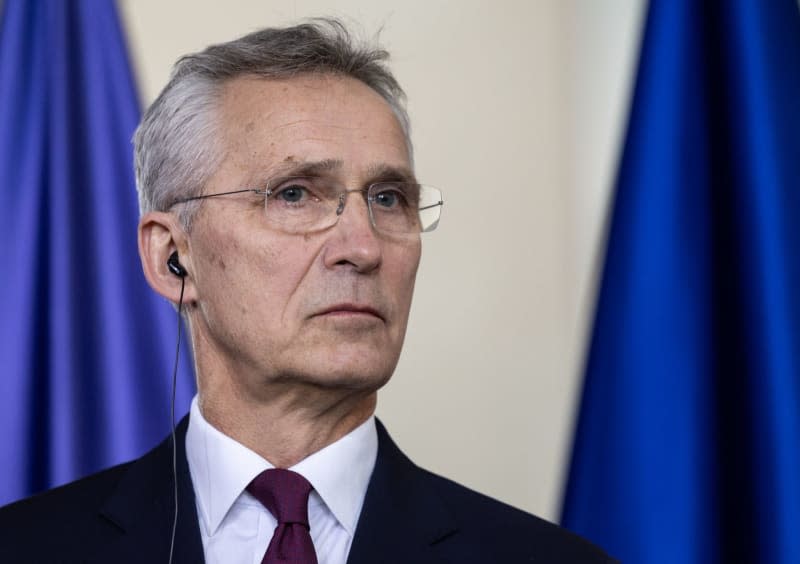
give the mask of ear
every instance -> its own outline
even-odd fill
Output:
[[[172,253],[177,251],[179,260],[188,273],[184,278],[184,303],[193,303],[197,297],[192,275],[193,271],[188,250],[188,241],[184,230],[174,215],[162,212],[149,212],[141,218],[138,228],[138,246],[144,274],[150,286],[159,294],[175,304],[179,301],[182,282],[181,278],[172,273],[167,266],[168,259]]]

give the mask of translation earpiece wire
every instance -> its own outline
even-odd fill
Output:
[[[169,564],[172,564],[176,534],[179,502],[178,495],[177,472],[177,455],[176,434],[175,411],[177,379],[177,372],[179,360],[181,336],[182,332],[182,309],[185,283],[185,279],[181,276],[181,288],[177,313],[177,329],[176,348],[172,381],[171,404],[170,412],[171,422],[172,462],[174,501],[174,512],[171,536],[169,558]]]

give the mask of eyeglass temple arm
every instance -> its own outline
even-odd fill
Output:
[[[213,197],[229,195],[248,192],[261,193],[265,193],[265,190],[261,189],[249,188],[247,189],[243,189],[232,191],[195,196],[181,199],[175,201],[174,204],[184,203],[190,201],[199,200]]]
[[[443,201],[440,200],[439,202],[426,206],[424,206],[419,208],[418,207],[419,211],[423,211],[429,209],[439,206],[443,206]]]

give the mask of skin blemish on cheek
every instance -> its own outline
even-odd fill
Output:
[[[209,260],[210,264],[218,266],[222,270],[226,270],[227,266],[222,256],[214,252],[209,256]]]

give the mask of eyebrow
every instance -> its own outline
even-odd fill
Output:
[[[323,159],[325,160],[304,162],[290,161],[282,163],[273,170],[271,176],[293,177],[312,176],[319,176],[329,172],[339,170],[344,167],[344,161],[337,159]],[[370,165],[367,169],[368,183],[381,181],[396,180],[412,183],[416,183],[416,178],[413,172],[407,167],[400,167],[382,163]]]
[[[411,183],[417,183],[415,175],[411,170],[405,167],[400,167],[384,164],[376,164],[378,165],[373,165],[368,168],[368,175],[373,181],[390,180],[398,180]]]
[[[337,170],[343,167],[343,161],[338,159],[326,159],[319,161],[286,161],[277,167],[275,171],[278,175],[299,176],[315,176],[323,173]]]

